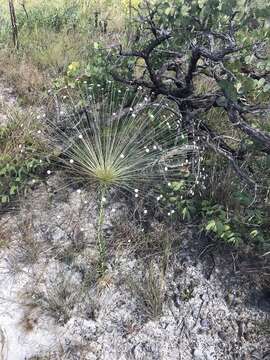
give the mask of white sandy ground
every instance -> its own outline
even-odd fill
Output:
[[[48,350],[55,347],[60,334],[57,328],[50,319],[42,317],[38,318],[39,323],[37,327],[32,331],[27,332],[23,325],[23,321],[28,308],[22,298],[20,301],[20,294],[23,287],[28,280],[29,282],[29,276],[27,273],[12,277],[6,274],[6,262],[1,253],[1,257],[0,266],[1,270],[0,275],[0,360],[24,360],[30,357]]]
[[[38,261],[16,275],[10,275],[7,261],[9,249],[0,250],[0,360],[27,360],[36,355],[47,354],[52,351],[69,347],[75,349],[86,345],[86,351],[66,358],[72,360],[124,360],[128,359],[145,360],[209,360],[268,359],[269,341],[264,334],[258,334],[253,322],[259,323],[268,316],[258,309],[247,307],[245,303],[249,285],[231,276],[230,269],[222,263],[222,258],[215,258],[216,268],[211,273],[211,278],[207,279],[203,270],[207,263],[195,262],[192,252],[196,253],[195,239],[187,232],[182,232],[181,237],[181,247],[171,260],[166,278],[167,300],[164,304],[162,317],[155,321],[144,321],[140,300],[132,296],[126,287],[124,279],[132,279],[136,274],[136,281],[142,282],[146,264],[143,260],[121,256],[112,267],[110,286],[104,286],[102,293],[90,289],[96,311],[93,319],[89,319],[88,308],[92,308],[90,303],[77,304],[71,312],[69,321],[62,326],[37,307],[29,306],[31,299],[25,294],[28,289],[41,290],[42,282],[36,282],[37,278],[44,281],[44,285],[49,284],[49,274],[55,274],[58,265],[60,272],[67,273],[67,267],[52,259],[51,253],[41,252]],[[6,218],[0,216],[0,224],[8,225],[10,243],[20,240],[20,233],[15,225],[25,217],[34,218],[33,239],[41,243],[41,249],[52,245],[60,251],[70,246],[70,235],[74,230],[83,228],[92,259],[95,253],[90,245],[95,241],[94,225],[96,221],[96,209],[94,195],[70,189],[67,199],[51,201],[50,195],[62,184],[58,175],[47,180],[48,186],[41,185],[34,189],[19,214],[8,214]],[[7,119],[1,112],[1,104],[11,104],[15,101],[11,91],[0,84],[0,124],[5,124]],[[82,251],[75,260],[75,264],[89,267],[89,256]],[[194,289],[190,299],[182,300],[181,293],[191,285]],[[235,304],[229,305],[224,299],[228,294],[236,298]],[[239,324],[245,326],[245,332],[248,336],[248,340],[239,333]],[[73,271],[80,287],[80,279],[76,265]],[[34,326],[27,331],[27,320]],[[122,217],[120,209],[119,215],[115,214],[116,218]],[[236,293],[240,294],[237,299]]]
[[[6,113],[6,109],[14,107],[15,104],[16,105],[17,100],[11,88],[8,88],[2,85],[0,81],[0,125],[6,125],[8,119]],[[4,111],[3,113],[2,109],[3,107]]]

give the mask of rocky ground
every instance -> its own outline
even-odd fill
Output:
[[[8,123],[7,122],[7,118],[5,108],[8,107],[12,108],[13,105],[17,104],[17,100],[13,90],[12,88],[9,88],[5,86],[0,82],[0,125]]]
[[[100,277],[97,273],[97,257],[95,227],[97,216],[96,195],[82,188],[74,188],[67,186],[61,173],[52,172],[47,178],[30,185],[27,193],[12,211],[2,212],[0,220],[0,303],[0,360],[49,359],[151,360],[270,359],[270,296],[252,270],[252,261],[258,261],[241,256],[234,250],[220,247],[195,234],[192,227],[182,226],[175,228],[155,222],[145,232],[128,217],[128,209],[124,202],[112,197],[106,204],[105,231],[108,250],[108,270]]]

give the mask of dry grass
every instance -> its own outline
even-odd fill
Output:
[[[0,249],[2,249],[8,247],[10,244],[10,237],[9,230],[8,232],[7,226],[4,225],[6,224],[0,224]]]
[[[27,59],[25,58],[21,59],[14,53],[2,50],[0,60],[0,75],[5,82],[10,86],[12,86],[22,102],[24,104],[34,105],[40,97],[40,93],[44,91],[49,84],[48,78],[39,70],[37,66],[33,64],[29,58]]]
[[[129,219],[124,219],[120,222],[114,223],[111,244],[112,251],[126,251],[145,258],[151,258],[155,256],[160,256],[166,263],[171,252],[172,248],[178,245],[178,239],[177,235],[173,229],[168,227],[164,224],[157,222],[153,224],[151,228],[146,231],[134,221],[132,223]]]
[[[127,280],[128,287],[133,295],[137,298],[140,305],[141,309],[148,319],[157,319],[162,314],[162,310],[165,297],[165,287],[164,274],[162,270],[160,271],[156,264],[151,263],[143,279],[140,279],[134,276]]]

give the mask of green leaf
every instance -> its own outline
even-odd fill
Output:
[[[171,7],[167,7],[164,11],[164,12],[167,16],[170,15],[171,9]]]
[[[185,221],[185,219],[190,220],[191,218],[191,216],[188,208],[186,207],[184,208],[183,208],[182,212],[182,216]]]
[[[263,92],[267,92],[270,91],[270,83],[268,84],[266,84],[263,88]]]
[[[187,16],[189,13],[190,7],[186,5],[183,5],[181,9],[181,13],[183,17]]]
[[[18,191],[18,187],[16,185],[12,185],[10,189],[10,193],[9,191],[10,195],[15,195],[17,192]]]
[[[236,102],[238,97],[237,93],[237,90],[232,82],[228,80],[221,80],[220,79],[219,84],[224,93],[226,97],[235,102],[235,100]]]
[[[1,201],[3,205],[4,204],[8,203],[9,199],[10,198],[6,195],[2,195],[1,197]]]
[[[216,229],[216,224],[215,220],[210,220],[212,221],[209,221],[205,228],[207,231],[215,231]]]
[[[259,231],[255,229],[256,230],[252,230],[250,233],[250,236],[254,238],[259,234]]]
[[[175,181],[171,183],[171,187],[173,190],[174,191],[178,191],[183,188],[185,184],[184,180],[182,180],[177,182]]]

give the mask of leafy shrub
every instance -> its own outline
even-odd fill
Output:
[[[56,90],[60,90],[64,87],[67,86],[72,89],[78,89],[83,96],[83,97],[87,97],[89,91],[88,87],[91,86],[93,91],[98,95],[100,87],[106,88],[107,81],[110,77],[109,71],[110,73],[109,63],[107,60],[109,55],[107,51],[103,48],[101,43],[95,42],[94,41],[93,45],[89,45],[87,51],[89,60],[86,62],[72,61],[67,67],[66,74],[55,80],[54,84]],[[121,87],[119,84],[119,90]]]
[[[7,126],[0,126],[0,202],[3,205],[9,203],[12,198],[20,192],[31,178],[34,179],[37,174],[45,167],[47,162],[48,162],[45,151],[46,147],[44,141],[38,135],[40,124],[33,121],[33,115],[28,113],[24,114],[17,112],[9,113],[9,120]]]
[[[269,104],[269,20],[269,4],[260,1],[216,0],[191,0],[153,1],[144,0],[139,8],[139,19],[141,30],[141,41],[129,44],[127,51],[123,49],[116,60],[119,65],[114,74],[115,79],[125,84],[136,87],[140,85],[156,96],[165,95],[176,103],[177,110],[181,119],[181,128],[189,131],[189,143],[193,143],[195,138],[199,138],[199,145],[205,149],[202,154],[205,172],[199,179],[198,191],[192,191],[187,198],[182,193],[188,179],[171,185],[171,192],[166,200],[169,204],[174,203],[178,211],[169,212],[176,220],[178,214],[186,220],[197,221],[202,229],[229,243],[238,244],[247,244],[251,247],[259,246],[263,248],[269,246],[267,231],[269,231],[269,155],[270,149]],[[138,62],[143,69],[137,74]],[[131,65],[127,72],[127,60]]]
[[[207,232],[215,234],[216,237],[221,239],[228,243],[236,245],[240,245],[241,239],[240,234],[234,231],[231,218],[222,206],[218,204],[214,204],[206,200],[202,202],[201,212],[203,217],[201,228]]]

